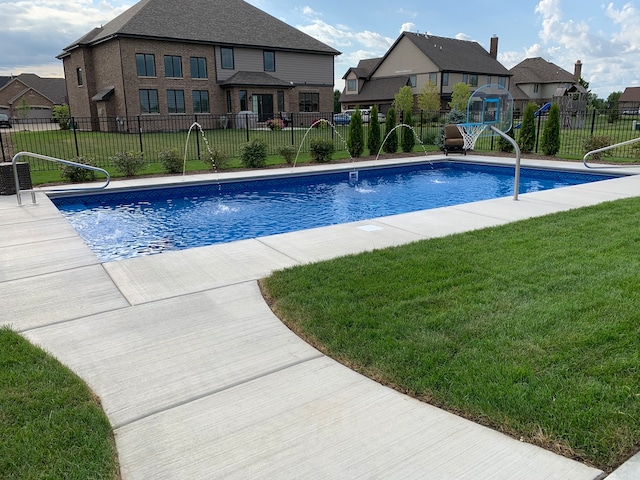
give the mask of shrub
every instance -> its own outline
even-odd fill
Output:
[[[267,146],[266,142],[258,138],[254,138],[254,139],[242,146],[240,158],[243,165],[248,168],[261,168],[266,165],[267,155]]]
[[[367,145],[370,155],[376,155],[380,148],[381,141],[380,134],[380,123],[378,117],[378,108],[374,105],[371,110],[370,115],[369,131],[368,134]]]
[[[226,167],[229,161],[229,158],[223,151],[215,149],[210,149],[208,157],[202,157],[202,161],[209,166],[214,170],[222,169]]]
[[[309,149],[312,159],[317,162],[322,163],[329,162],[331,159],[334,152],[334,148],[333,143],[329,140],[318,137],[311,139]]]
[[[518,140],[518,145],[523,153],[529,153],[533,151],[535,147],[536,136],[535,115],[537,109],[537,105],[533,103],[528,103],[524,111],[523,120],[520,129],[520,134]]]
[[[65,104],[60,105],[53,106],[52,116],[54,120],[58,123],[61,130],[68,130],[69,128],[70,113],[69,106]]]
[[[611,137],[607,135],[595,135],[597,136],[592,136],[586,139],[583,146],[585,154],[591,151],[606,147],[613,144],[613,141]],[[612,150],[608,150],[603,152],[602,152],[591,155],[590,158],[597,160],[602,158],[612,156]]]
[[[498,137],[497,144],[499,151],[507,153],[513,152],[514,148],[513,144],[508,141],[502,137]],[[510,128],[506,133],[509,137],[514,138],[513,128]]]
[[[168,150],[163,150],[158,153],[159,160],[164,170],[168,173],[173,174],[182,172],[184,167],[184,159],[180,157],[178,150],[175,148]]]
[[[387,113],[385,127],[385,135],[388,135],[384,141],[384,144],[382,145],[384,152],[389,153],[396,153],[398,146],[398,139],[397,130],[394,130],[396,123],[396,112],[392,107]],[[390,136],[388,132],[392,132]]]
[[[60,167],[62,179],[74,183],[81,183],[95,180],[95,171],[79,167],[68,165],[61,165]],[[93,165],[93,159],[79,156],[72,160],[73,162],[86,165]]]
[[[352,157],[360,157],[364,150],[364,135],[362,118],[360,110],[358,108],[351,117],[350,123],[348,128],[347,145],[349,152]]]
[[[273,118],[266,121],[266,126],[272,130],[277,131],[284,129],[285,125],[283,120],[277,118]]]
[[[412,152],[415,145],[416,136],[413,128],[407,127],[403,127],[402,142],[401,146],[403,153]],[[406,125],[413,126],[411,112],[408,109],[404,114],[404,122]]]
[[[437,137],[435,133],[431,132],[428,132],[423,135],[422,142],[425,145],[436,145],[437,139]]]
[[[277,150],[279,155],[283,157],[283,158],[287,164],[292,164],[296,153],[296,150],[294,146],[290,145],[280,145]]]
[[[541,142],[541,147],[545,155],[555,155],[560,149],[560,113],[558,105],[554,103],[551,107],[543,132]]]
[[[141,152],[122,151],[117,153],[109,159],[116,171],[126,177],[130,177],[135,175],[144,168],[146,164],[144,160],[143,153]]]

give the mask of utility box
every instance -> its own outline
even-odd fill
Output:
[[[12,195],[16,194],[15,182],[12,164],[11,162],[0,162],[0,195]],[[30,165],[26,162],[17,162],[16,164],[18,175],[19,185],[21,190],[32,190],[32,182],[30,174]]]

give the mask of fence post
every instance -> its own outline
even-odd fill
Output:
[[[198,118],[196,113],[194,116],[194,121],[200,125],[200,127],[196,133],[197,156],[197,157],[200,161],[201,157],[200,146],[200,142],[199,138],[202,133],[202,129],[201,131],[202,126],[198,123]]]
[[[6,162],[5,152],[4,145],[2,138],[2,134],[0,131],[0,150],[2,150],[2,161],[5,162]]]
[[[142,131],[140,115],[137,116],[138,130],[139,140],[140,150],[143,155],[144,155],[143,146]]]
[[[420,141],[422,144],[422,139],[424,138],[423,131],[423,110],[420,110]]]
[[[79,147],[77,137],[77,125],[73,116],[71,119],[71,127],[73,131],[75,146],[76,152],[76,156],[79,157],[80,155],[79,151]]]
[[[538,115],[538,121],[537,128],[536,141],[534,153],[538,153],[538,148],[540,136],[541,122],[541,115]]]
[[[593,136],[595,124],[596,116],[596,110],[594,109],[592,114],[591,131],[591,136]]]
[[[294,117],[295,113],[291,112],[290,114],[290,118],[291,136],[291,142],[292,146],[295,146],[294,133]]]
[[[245,117],[246,133],[246,141],[249,142],[249,114],[247,113],[245,113]]]

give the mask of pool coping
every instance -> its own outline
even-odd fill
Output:
[[[615,199],[640,195],[640,177],[630,177],[522,195],[518,201],[503,198],[237,242],[100,264],[43,193],[50,188],[38,189],[39,204],[16,207],[16,195],[0,198],[0,283],[5,294],[5,318],[28,339],[44,347],[79,374],[101,398],[115,431],[123,478],[167,476],[250,476],[259,472],[289,479],[311,474],[364,476],[433,474],[442,477],[507,478],[509,474],[526,472],[526,478],[601,478],[602,472],[512,439],[409,398],[351,372],[295,337],[274,317],[260,296],[256,281],[275,269],[495,225]],[[175,182],[174,177],[120,180],[116,186],[131,188]],[[579,163],[522,160],[523,166],[553,167],[591,172]],[[198,175],[188,181],[209,182],[217,177],[255,178],[265,171]],[[630,474],[638,475],[637,456],[608,478],[626,479],[624,469],[635,464]],[[481,159],[483,163],[513,164],[513,160],[470,155],[461,160]],[[300,170],[353,169],[352,163],[326,166],[294,167]],[[636,175],[640,168],[626,168],[613,171]],[[218,449],[226,451],[226,458],[209,455]],[[181,318],[185,323],[176,328],[175,318]],[[399,159],[384,164],[408,163]],[[373,162],[356,162],[359,168]],[[422,156],[408,162],[425,161]]]

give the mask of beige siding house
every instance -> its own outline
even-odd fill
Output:
[[[216,126],[221,121],[220,116],[245,111],[255,112],[260,122],[278,116],[282,112],[316,112],[333,111],[334,59],[339,52],[241,0],[142,0],[104,26],[93,30],[66,48],[58,57],[63,61],[71,114],[77,117],[90,117],[95,120],[95,129],[116,130],[123,117],[142,116],[149,120],[162,116],[184,117],[185,124],[193,120],[193,115],[198,115],[198,121]]]
[[[359,107],[363,108],[378,105],[380,111],[385,112],[390,108],[396,93],[405,85],[411,86],[415,99],[425,85],[431,82],[437,87],[440,93],[442,108],[446,108],[456,83],[465,82],[472,90],[480,86],[493,83],[509,88],[510,72],[497,61],[498,37],[492,37],[489,53],[476,42],[466,41],[404,31],[383,57],[363,60],[355,67],[350,68],[343,77],[345,81],[345,87],[339,99],[343,110]]]

